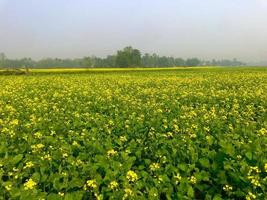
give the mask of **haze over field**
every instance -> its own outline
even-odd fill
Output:
[[[151,53],[155,52],[161,55],[180,57],[198,57],[202,59],[230,59],[235,58],[247,62],[258,62],[267,60],[267,0],[206,0],[202,1],[196,0],[138,0],[132,1],[118,0],[114,1],[106,0],[78,0],[74,1],[66,0],[49,0],[43,1],[29,0],[25,1],[17,0],[0,0],[0,52],[4,52],[7,56],[12,58],[31,57],[35,59],[46,57],[56,57],[67,58],[82,57],[88,55],[105,56],[113,53],[129,44],[145,52]]]

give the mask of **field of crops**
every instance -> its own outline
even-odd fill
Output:
[[[0,199],[138,199],[204,199],[209,200],[232,199],[267,199],[267,68],[180,68],[182,69],[150,70],[114,70],[84,71],[55,72],[43,70],[30,75],[10,76],[0,76]]]

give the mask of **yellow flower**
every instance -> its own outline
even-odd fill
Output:
[[[44,146],[44,145],[40,143],[41,144],[31,145],[31,147],[33,152],[39,151],[46,146]]]
[[[42,144],[37,144],[36,147],[37,148],[39,149],[44,148],[44,145]]]
[[[182,178],[178,172],[176,176],[173,177],[176,179],[176,184],[178,184],[181,180]]]
[[[124,188],[125,195],[124,193],[123,200],[124,200],[128,198],[129,196],[133,196],[133,191],[131,189],[127,188],[125,190]]]
[[[33,189],[37,184],[36,182],[31,179],[30,179],[25,183],[24,184],[24,189],[27,190]]]
[[[13,119],[15,120],[10,121],[10,125],[14,125],[14,126],[19,124],[19,123],[18,119]]]
[[[264,168],[265,172],[267,172],[267,163],[265,163]]]
[[[133,171],[131,170],[130,169],[127,173],[126,178],[131,182],[133,182],[137,180],[138,178],[137,174]]]
[[[72,145],[75,146],[79,146],[78,142],[77,141],[73,141]]]
[[[42,160],[48,160],[49,161],[53,159],[51,158],[50,154],[47,154],[41,157]]]
[[[9,184],[5,186],[5,188],[8,192],[9,191],[12,189],[12,186],[13,185]]]
[[[152,163],[149,167],[151,171],[155,171],[160,168],[160,164],[158,163]]]
[[[117,155],[117,151],[116,151],[113,149],[112,149],[108,151],[107,154],[107,155],[109,158],[114,156]]]
[[[67,153],[63,153],[62,156],[63,158],[67,158],[68,156],[68,154]]]
[[[263,128],[262,127],[259,131],[258,129],[258,135],[263,136],[267,135],[267,129]]]
[[[249,192],[246,196],[246,200],[252,200],[256,199],[256,195],[252,194],[254,193]]]
[[[37,138],[40,139],[42,137],[42,133],[41,132],[37,132],[33,135]]]
[[[165,135],[165,137],[170,138],[174,137],[173,136],[173,133],[171,132],[167,132]]]
[[[27,162],[25,166],[24,165],[23,169],[29,168],[32,168],[34,165],[32,161],[28,161],[30,162]]]
[[[84,186],[84,190],[90,189],[94,189],[97,188],[97,184],[95,179],[90,179],[92,180],[87,180],[85,185]]]
[[[231,185],[227,185],[227,183],[224,187],[223,185],[223,190],[227,192],[229,191],[233,191],[231,190],[233,189]]]
[[[119,138],[121,142],[126,142],[127,140],[126,136],[120,136],[120,138]]]
[[[197,180],[196,177],[192,176],[189,178],[190,183],[195,184],[196,184]]]
[[[58,192],[58,196],[59,195],[63,197],[64,195],[64,193],[62,192]]]
[[[115,181],[114,181],[110,182],[110,183],[108,187],[113,190],[118,188],[119,184]]]
[[[258,178],[254,177],[251,179],[251,184],[255,186],[256,187],[262,186],[261,185],[259,181]]]

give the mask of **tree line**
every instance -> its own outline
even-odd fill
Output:
[[[82,58],[70,59],[50,58],[46,58],[36,61],[30,58],[14,59],[7,58],[4,53],[0,53],[0,68],[21,68],[25,67],[30,68],[54,68],[56,67],[69,68],[78,67],[76,68],[94,67],[98,68],[103,67],[122,67],[120,68],[129,67],[164,67],[187,66],[240,66],[246,64],[235,59],[231,60],[218,60],[204,61],[197,58],[189,58],[187,59],[170,57],[166,56],[160,56],[156,54],[150,54],[146,53],[142,55],[140,51],[130,46],[118,51],[115,55],[109,55],[104,58],[97,57],[93,56],[89,56]]]

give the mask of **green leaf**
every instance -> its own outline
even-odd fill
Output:
[[[40,174],[36,172],[36,173],[33,174],[32,177],[35,181],[39,182],[40,180]]]
[[[193,198],[194,196],[194,189],[190,186],[189,185],[187,192],[188,197],[189,197]]]
[[[19,154],[15,156],[14,156],[11,161],[11,164],[15,165],[21,161],[23,157],[23,154]]]
[[[246,152],[245,155],[249,160],[252,160],[252,152]]]
[[[178,164],[178,168],[183,171],[187,171],[188,168],[186,164]]]
[[[83,196],[83,192],[73,192],[71,193],[67,193],[65,196],[64,200],[81,200]]]
[[[210,164],[209,159],[205,158],[200,158],[199,161],[202,166],[206,168],[209,168],[210,166]]]
[[[222,200],[221,195],[217,194],[213,197],[213,200]]]
[[[79,188],[83,186],[84,185],[84,181],[81,179],[75,178],[71,180],[68,185],[70,189],[71,188],[79,187]]]
[[[57,194],[52,193],[47,196],[47,200],[56,200],[60,199],[60,196]]]

